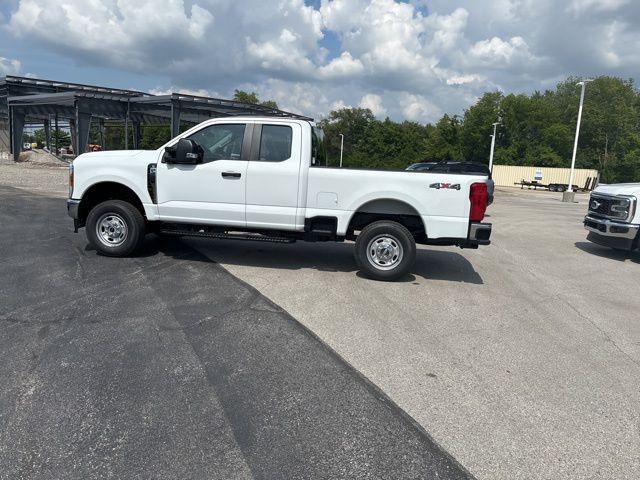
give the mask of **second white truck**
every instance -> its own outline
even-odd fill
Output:
[[[290,118],[252,117],[213,118],[196,126],[154,151],[114,151],[83,154],[75,159],[70,169],[70,189],[67,207],[76,229],[85,226],[89,242],[102,254],[113,256],[131,255],[140,245],[147,232],[182,236],[186,235],[289,243],[297,240],[316,241],[355,241],[355,259],[360,268],[376,279],[395,280],[411,270],[416,254],[416,243],[474,248],[490,243],[491,223],[483,223],[487,201],[487,176],[405,171],[381,171],[326,167],[322,131],[312,122]]]
[[[601,184],[591,193],[588,212],[584,220],[584,226],[589,232],[587,239],[600,245],[623,251],[632,251],[640,248],[640,210],[637,205],[640,200],[640,183],[630,183],[626,184]]]

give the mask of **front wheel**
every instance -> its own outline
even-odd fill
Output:
[[[415,240],[409,231],[401,224],[391,221],[377,221],[365,227],[356,238],[355,256],[358,266],[370,276],[376,279],[389,281],[397,279],[407,274],[414,264],[416,253]]]
[[[95,247],[97,251],[107,256],[120,257],[130,255],[141,245],[145,235],[145,221],[140,211],[128,202],[117,200],[110,200],[101,203],[94,207],[89,213],[86,224],[86,233],[88,241]]]

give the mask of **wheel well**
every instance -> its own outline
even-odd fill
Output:
[[[351,219],[347,231],[347,237],[351,238],[355,237],[354,232],[362,230],[367,225],[376,221],[383,220],[387,220],[394,221],[401,224],[407,228],[418,241],[426,237],[426,230],[422,218],[415,208],[405,202],[393,199],[378,199],[367,203],[358,208]]]
[[[128,187],[122,184],[115,182],[101,182],[94,185],[87,189],[82,197],[78,211],[79,217],[78,219],[83,226],[89,213],[93,207],[107,200],[123,200],[133,205],[145,218],[145,212],[142,203],[136,193]]]

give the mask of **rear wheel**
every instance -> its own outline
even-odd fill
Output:
[[[558,185],[557,187],[557,191],[560,192],[564,192],[566,189],[567,188],[563,185]]]
[[[366,226],[356,238],[355,256],[358,266],[371,277],[381,280],[394,280],[406,275],[414,264],[416,252],[415,240],[409,231],[401,224],[391,221],[378,221]]]
[[[140,211],[132,205],[127,202],[119,200],[110,200],[101,203],[94,207],[89,213],[86,224],[86,233],[88,241],[101,253],[105,255],[117,257],[130,255],[141,245],[145,235],[145,221]]]

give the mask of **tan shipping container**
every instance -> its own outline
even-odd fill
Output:
[[[528,182],[536,180],[545,185],[552,183],[569,184],[570,168],[559,168],[539,167],[521,166],[493,165],[493,180],[497,186],[514,186],[523,180]],[[574,169],[574,180],[573,184],[581,188],[585,186],[586,182],[589,177],[594,178],[598,176],[598,171],[589,169]]]

